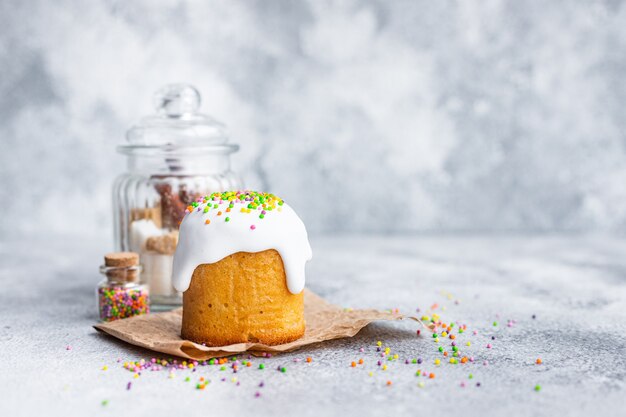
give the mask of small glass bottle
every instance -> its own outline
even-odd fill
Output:
[[[149,313],[149,290],[147,285],[140,282],[141,265],[139,265],[139,255],[132,252],[119,252],[105,255],[105,264],[100,267],[100,272],[107,277],[98,284],[96,292],[100,321],[111,321]]]

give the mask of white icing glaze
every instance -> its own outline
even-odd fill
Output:
[[[273,248],[281,255],[287,279],[287,287],[292,294],[299,294],[305,287],[305,263],[313,257],[305,226],[294,210],[285,203],[266,213],[263,219],[259,218],[263,208],[247,209],[249,201],[233,200],[234,206],[228,213],[229,201],[208,201],[210,208],[205,214],[206,203],[202,202],[185,216],[180,226],[179,240],[174,257],[172,280],[174,288],[182,293],[188,289],[194,271],[197,265],[215,263],[232,254],[239,252],[259,252]],[[251,213],[241,212],[242,207]],[[218,204],[218,209],[213,208],[213,204]],[[210,224],[205,223],[208,218]],[[224,221],[228,217],[230,221]]]

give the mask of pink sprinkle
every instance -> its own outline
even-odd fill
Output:
[[[491,344],[487,344],[487,346],[485,346],[489,349],[493,347],[492,346]]]
[[[485,360],[483,363],[484,366],[487,366],[488,365],[488,361]]]
[[[473,335],[477,335],[478,332],[475,330],[473,331]]]
[[[460,386],[463,388],[465,387],[465,382],[461,382]]]
[[[72,350],[72,346],[71,345],[67,345],[66,350]]]
[[[361,347],[359,350],[362,354],[364,352],[364,348]]]
[[[259,398],[261,395],[261,393],[257,391],[255,394],[255,398]]]
[[[256,228],[256,226],[255,225],[251,225],[250,228],[251,230],[255,230]]]

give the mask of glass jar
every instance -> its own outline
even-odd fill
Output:
[[[139,259],[137,253],[127,252],[105,254],[105,264],[100,267],[100,272],[107,277],[99,283],[96,289],[96,294],[100,321],[111,321],[149,313],[149,308],[150,299],[148,286],[141,283]]]
[[[122,251],[133,251],[139,253],[145,282],[150,286],[152,303],[157,309],[182,305],[182,296],[173,289],[171,277],[173,257],[177,242],[179,225],[189,204],[198,198],[210,193],[243,188],[241,180],[230,168],[230,155],[238,150],[238,145],[228,143],[225,126],[208,116],[198,112],[201,100],[200,95],[194,87],[182,84],[167,85],[155,94],[156,114],[144,118],[127,132],[127,144],[119,146],[117,150],[128,157],[128,172],[118,177],[114,185],[113,196],[116,249]]]

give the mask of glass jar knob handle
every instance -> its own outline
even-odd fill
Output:
[[[187,84],[171,84],[163,87],[157,91],[154,97],[155,106],[158,113],[165,117],[178,118],[193,114],[197,112],[200,106],[201,100],[200,94],[196,88]]]

